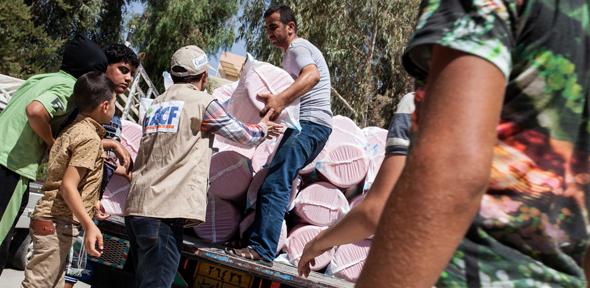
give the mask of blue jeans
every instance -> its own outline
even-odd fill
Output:
[[[270,164],[268,174],[257,196],[255,221],[248,232],[249,236],[248,246],[252,247],[265,261],[274,261],[283,221],[290,199],[292,183],[300,170],[312,161],[318,155],[325,145],[332,130],[328,127],[307,121],[301,121],[302,130],[298,132],[289,128],[285,133],[275,155]]]
[[[183,233],[184,219],[165,219],[135,216],[126,216],[125,221],[131,247],[130,255],[135,269],[135,287],[154,287],[170,288],[173,282],[180,262],[181,252],[181,247],[183,240]]]

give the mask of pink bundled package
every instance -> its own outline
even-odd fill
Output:
[[[328,267],[326,273],[332,275],[345,279],[352,282],[356,282],[361,272],[370,249],[372,241],[370,240],[364,240],[357,243],[342,245],[337,248],[333,258]]]
[[[307,243],[318,235],[324,228],[316,226],[308,225],[306,226],[301,226],[293,229],[287,239],[286,251],[289,260],[293,265],[297,266],[300,258],[303,252],[304,247]],[[315,258],[315,265],[310,266],[312,271],[316,271],[320,270],[328,265],[332,259],[334,255],[334,249],[330,249],[319,256]]]
[[[336,186],[343,188],[347,188],[362,182],[366,175],[369,167],[369,160],[364,149],[355,145],[347,144],[342,144],[337,146],[331,147],[324,159],[320,161],[316,164],[316,168],[321,175],[325,177],[328,181]]]
[[[129,181],[124,177],[117,175],[113,175],[106,188],[103,197],[101,201],[106,213],[113,215],[123,215],[126,205],[126,201],[130,185]],[[132,159],[135,160],[139,149],[142,135],[142,127],[139,125],[130,121],[122,120],[121,139],[121,143],[130,154]]]
[[[325,146],[316,158],[298,172],[301,174],[308,174],[314,171],[317,167],[318,163],[325,159],[329,151],[340,145],[345,144],[353,145],[363,149],[368,144],[362,130],[349,118],[341,115],[337,115],[332,118],[332,131]]]
[[[208,202],[205,222],[195,227],[194,230],[197,235],[204,240],[211,243],[222,243],[230,240],[238,230],[241,217],[240,211],[230,202],[210,196]]]
[[[252,56],[248,54],[245,64],[243,65],[238,84],[236,88],[228,102],[228,111],[236,118],[246,123],[258,123],[260,120],[259,112],[265,107],[265,102],[256,96],[260,93],[271,93],[275,95],[281,92],[290,86],[294,81],[290,75],[284,70],[271,64],[255,60]],[[287,106],[281,113],[275,122],[283,124],[290,128],[300,130],[299,117],[299,100],[296,100]]]
[[[367,175],[365,182],[364,190],[368,190],[372,184],[384,159],[385,155],[385,151],[388,131],[385,129],[377,127],[366,127],[361,130],[367,140],[367,145],[365,148],[369,161],[369,165]]]
[[[319,226],[329,226],[337,221],[342,217],[350,210],[348,202],[342,192],[336,187],[326,182],[320,182],[307,186],[306,188],[299,192],[294,202],[294,212],[306,223],[307,223]]]
[[[208,193],[221,199],[230,200],[236,200],[243,196],[248,188],[252,179],[252,171],[250,166],[249,159],[234,151],[224,151],[213,154],[211,161],[210,174],[209,180],[210,184]]]

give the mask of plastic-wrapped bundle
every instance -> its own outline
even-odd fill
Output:
[[[377,127],[366,127],[361,130],[367,140],[367,144],[365,147],[369,161],[369,166],[367,174],[365,181],[364,190],[368,190],[371,186],[375,178],[384,159],[385,155],[386,142],[387,138],[388,130]]]
[[[213,90],[212,95],[216,100],[226,108],[232,95],[236,89],[238,84],[238,81],[227,84],[225,84]]]
[[[209,179],[210,185],[208,193],[221,199],[230,200],[236,200],[243,196],[248,188],[252,179],[252,171],[250,166],[249,159],[238,153],[233,151],[223,151],[213,155],[211,160],[210,175]]]
[[[254,222],[255,220],[255,213],[253,210],[252,212],[245,216],[243,220],[240,222],[239,227],[240,238],[243,238],[246,231]],[[283,219],[279,241],[277,247],[277,253],[283,249],[286,243],[287,237],[287,226],[285,221]]]
[[[124,177],[117,175],[113,175],[106,187],[101,202],[107,213],[113,215],[122,215],[126,206],[126,201],[130,185],[129,181]],[[121,143],[126,150],[130,153],[132,159],[135,160],[140,145],[142,134],[142,127],[139,125],[130,121],[122,119],[121,127],[122,125],[121,134]]]
[[[135,160],[138,152],[141,141],[142,135],[142,126],[133,122],[122,119],[121,122],[122,129],[121,132],[121,143],[126,150],[130,153],[132,159]]]
[[[358,127],[354,121],[347,117],[341,115],[337,115],[333,117],[333,129],[331,134],[329,138],[329,143],[335,144],[339,144],[346,143],[356,145],[360,147],[366,146],[367,140],[362,130]]]
[[[254,176],[248,188],[246,199],[246,209],[254,208],[257,200],[257,195],[268,173],[268,168],[264,168],[257,172]],[[302,182],[301,177],[297,176],[292,183],[292,190],[290,199],[289,210],[291,210],[295,197],[299,191],[299,188]]]
[[[228,106],[228,111],[235,117],[246,123],[258,123],[260,120],[259,112],[265,107],[265,102],[256,96],[260,93],[265,93],[269,92],[276,95],[289,87],[294,81],[290,75],[284,70],[271,64],[255,60],[249,53],[247,59],[242,69],[237,87],[229,101]],[[276,121],[289,127],[297,130],[301,130],[299,122],[299,100],[297,99],[289,104],[281,113]]]
[[[302,254],[304,248],[307,243],[318,235],[324,228],[316,226],[310,225],[302,226],[295,228],[291,231],[289,236],[287,240],[286,250],[288,259],[293,265],[297,266],[300,258]],[[315,258],[315,265],[310,266],[312,271],[317,271],[322,269],[328,265],[331,261],[334,255],[334,249],[330,249],[319,256]]]
[[[370,249],[372,241],[370,240],[363,240],[361,242],[339,246],[334,254],[334,256],[327,269],[326,274],[331,275],[348,280],[348,281],[355,282],[359,277]]]
[[[282,138],[282,134],[275,138],[266,140],[257,147],[254,152],[251,158],[252,160],[252,166],[254,171],[257,172],[261,170],[265,165],[271,161],[275,154]]]
[[[358,146],[349,144],[342,144],[331,148],[324,159],[316,164],[316,168],[320,174],[324,176],[330,183],[342,188],[347,188],[359,183],[364,179],[368,171],[369,161],[364,149]]]
[[[255,147],[249,147],[245,145],[232,141],[224,137],[219,135],[214,135],[213,148],[220,152],[229,151],[233,151],[238,153],[249,159],[254,155]]]
[[[348,202],[342,192],[336,187],[326,182],[318,182],[306,187],[306,188],[299,192],[294,202],[294,212],[306,223],[307,223],[319,226],[329,226],[334,223],[346,214],[350,210]]]
[[[209,195],[208,200],[206,216],[206,221],[194,228],[195,234],[207,242],[214,243],[222,243],[230,240],[238,230],[239,224],[241,219],[241,215],[239,209],[235,207],[232,203]]]
[[[246,204],[245,208],[250,209],[254,207],[257,199],[258,192],[264,181],[268,173],[268,169],[267,168],[263,168],[263,169],[257,172],[256,173],[253,178],[248,188],[246,199]]]
[[[104,208],[106,213],[113,215],[123,215],[126,205],[127,196],[130,188],[130,183],[125,177],[118,175],[113,175],[108,184],[106,188],[101,202]]]
[[[327,156],[328,152],[338,145],[347,144],[354,145],[363,148],[367,145],[367,140],[364,135],[362,130],[349,118],[341,115],[337,115],[332,118],[333,122],[332,131],[326,144],[323,149],[314,160],[300,170],[298,174],[308,174],[312,172],[317,168],[318,162],[322,162]]]

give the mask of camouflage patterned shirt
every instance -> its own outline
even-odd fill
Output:
[[[437,287],[580,287],[585,285],[582,262],[589,243],[590,169],[590,123],[589,119],[590,65],[590,2],[579,0],[535,0],[527,1],[475,0],[471,1],[449,0],[439,1],[431,0],[423,2],[416,31],[409,43],[403,59],[407,71],[419,80],[426,80],[432,45],[440,45],[480,57],[497,66],[508,80],[496,145],[489,188],[482,201],[479,212],[468,232],[438,282]]]

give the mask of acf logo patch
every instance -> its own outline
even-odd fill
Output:
[[[182,101],[170,101],[166,102],[156,103],[150,106],[146,112],[143,124],[144,128],[144,135],[158,132],[167,133],[176,133],[178,130],[180,118],[184,102]]]

